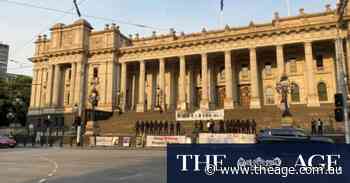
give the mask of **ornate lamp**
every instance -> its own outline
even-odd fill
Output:
[[[288,122],[286,123],[290,123],[292,115],[289,108],[288,101],[288,94],[290,94],[294,89],[296,85],[292,82],[291,83],[285,72],[284,72],[280,80],[276,85],[276,90],[281,96],[281,106],[283,122],[287,120],[288,118]]]
[[[96,88],[97,82],[97,78],[95,78],[94,82],[91,84],[93,84],[93,88],[89,97],[88,96],[88,100],[92,106],[91,117],[90,121],[87,122],[86,127],[85,135],[89,136],[93,136],[94,137],[93,144],[96,145],[96,135],[98,135],[98,128],[96,124],[96,108],[100,99],[100,97]]]
[[[162,92],[160,88],[161,87],[157,87],[157,105],[156,106],[157,110],[159,110],[161,114],[163,111],[162,106],[160,104],[161,100],[160,102],[161,98],[161,92]]]
[[[96,114],[95,116],[96,110],[95,111],[96,107],[97,106],[100,99],[100,95],[99,97],[98,92],[95,87],[94,87],[92,91],[90,96],[89,97],[89,102],[90,102],[92,107],[91,120],[94,121],[95,121],[95,120]]]

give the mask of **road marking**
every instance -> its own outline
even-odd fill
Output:
[[[119,180],[125,180],[134,178],[139,177],[145,176],[144,175],[139,173],[137,174],[132,175],[121,177],[120,176]]]
[[[40,156],[40,159],[47,161],[54,165],[54,167],[51,172],[49,172],[47,176],[39,181],[39,183],[43,183],[47,182],[47,179],[53,176],[54,176],[57,171],[57,170],[59,167],[57,162],[53,160],[46,157],[44,157]]]
[[[42,179],[37,183],[44,183],[48,181],[46,179]]]

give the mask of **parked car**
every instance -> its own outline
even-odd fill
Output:
[[[17,142],[15,140],[5,136],[0,136],[0,147],[7,147],[14,148],[17,144]]]
[[[318,136],[316,137],[312,136],[308,136],[304,130],[303,129],[295,128],[274,128],[272,129],[267,129],[261,130],[258,136],[257,137],[257,142],[260,143],[334,143],[334,142],[331,138]]]

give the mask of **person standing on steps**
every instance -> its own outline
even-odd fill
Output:
[[[176,126],[176,135],[180,135],[181,129],[181,125],[179,121],[177,121]]]
[[[311,134],[314,135],[317,133],[317,123],[313,118],[311,121]]]
[[[174,135],[174,131],[175,125],[174,127],[174,122],[171,122],[170,125],[170,135]]]
[[[165,121],[164,126],[164,134],[167,135],[169,134],[168,129],[168,123],[169,122]]]

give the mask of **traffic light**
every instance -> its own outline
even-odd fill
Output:
[[[339,93],[335,94],[335,107],[343,107],[343,94]]]
[[[334,109],[335,115],[335,119],[337,122],[341,122],[344,121],[344,110],[343,105],[344,107],[343,98],[343,94],[339,93],[337,93],[334,98],[335,100],[335,111]]]

